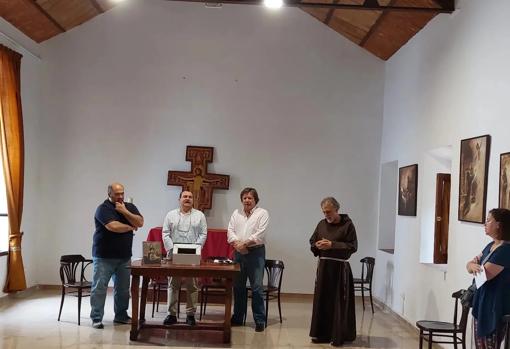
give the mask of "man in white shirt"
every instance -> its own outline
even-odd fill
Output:
[[[257,206],[259,199],[257,191],[253,188],[246,188],[241,191],[240,197],[243,207],[242,209],[236,209],[231,216],[228,227],[228,242],[235,248],[235,261],[240,264],[240,272],[234,283],[234,311],[231,321],[232,326],[239,326],[243,324],[247,306],[246,281],[249,280],[252,291],[252,311],[256,326],[255,331],[260,332],[265,330],[266,318],[262,284],[263,280],[265,263],[265,237],[269,219],[269,214],[266,210]]]
[[[207,237],[207,226],[204,214],[200,211],[193,208],[193,194],[189,191],[182,191],[179,198],[180,208],[169,211],[164,220],[162,233],[165,249],[171,253],[174,243],[187,243],[204,245]],[[178,294],[182,282],[186,287],[187,300],[186,313],[187,314],[186,323],[192,326],[196,324],[195,317],[196,305],[198,298],[198,288],[196,278],[190,278],[170,277],[168,284],[168,314],[164,321],[165,326],[177,323],[177,308]]]

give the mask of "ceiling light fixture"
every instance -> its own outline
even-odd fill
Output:
[[[275,9],[280,8],[283,6],[283,0],[264,0],[264,5],[269,8]]]

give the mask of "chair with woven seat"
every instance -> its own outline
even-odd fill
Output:
[[[461,305],[461,309],[460,320],[458,316],[459,300],[465,290],[460,290],[453,293],[451,297],[455,299],[453,322],[448,322],[424,320],[417,321],[416,325],[420,331],[420,340],[419,348],[423,349],[423,340],[428,341],[428,348],[432,349],[433,343],[453,344],[454,348],[458,348],[458,345],[461,344],[463,349],[466,349],[466,330],[468,317],[470,308]],[[440,337],[438,340],[433,337]],[[448,337],[451,340],[447,340]]]
[[[265,313],[266,317],[265,322],[267,328],[268,313],[269,301],[276,298],[278,302],[278,306],[280,323],[282,323],[281,300],[281,288],[283,276],[284,266],[284,262],[280,260],[269,260],[269,259],[265,261],[265,269],[267,277],[267,284],[263,285],[263,293],[265,297],[265,307],[266,305]],[[247,285],[246,290],[249,299],[250,296],[251,287]],[[246,321],[247,311],[245,311],[244,324]]]
[[[207,261],[233,259],[234,250],[227,240],[227,229],[208,229],[207,239],[202,249],[202,260]],[[208,303],[212,300],[213,301],[223,299],[226,292],[225,280],[220,278],[201,278],[199,282],[201,290],[200,295],[200,320],[205,315]]]
[[[362,296],[363,310],[365,310],[365,303],[364,299],[365,295],[365,291],[369,291],[372,313],[374,313],[373,299],[372,294],[372,284],[373,274],[375,263],[375,258],[371,257],[365,257],[359,261],[362,263],[362,271],[361,278],[353,278],[354,288],[355,291],[361,291]]]
[[[90,296],[91,284],[85,277],[85,270],[93,261],[89,259],[85,259],[82,255],[63,255],[60,259],[60,270],[59,270],[62,287],[62,294],[60,308],[58,317],[58,321],[60,321],[64,300],[66,294],[72,295],[78,297],[78,325],[80,325],[81,305],[82,297]]]

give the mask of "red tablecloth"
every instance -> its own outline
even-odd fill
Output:
[[[232,259],[234,250],[227,242],[227,229],[208,229],[208,233],[207,238],[205,244],[202,249],[202,260],[206,259],[209,257],[227,257]],[[162,256],[166,256],[166,250],[165,250],[162,238],[162,227],[155,227],[150,229],[149,233],[147,237],[147,241],[160,241],[162,248]]]

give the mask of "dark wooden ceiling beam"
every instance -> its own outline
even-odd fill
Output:
[[[324,23],[327,25],[329,25],[330,22],[335,10],[336,9],[333,8],[329,9],[325,19],[324,18]],[[339,2],[339,0],[334,0],[333,3],[335,3],[335,4]]]
[[[455,10],[455,0],[434,0],[440,7],[444,9],[449,10],[452,12]]]
[[[104,13],[104,11],[100,5],[97,1],[98,0],[89,0],[92,5],[96,10],[98,13],[99,14]]]
[[[359,44],[359,46],[364,47],[365,44],[371,36],[379,27],[381,23],[384,19],[386,16],[388,12],[384,11],[383,11],[376,21],[364,37]],[[395,0],[391,0],[388,5],[391,6],[397,1]]]
[[[44,16],[49,20],[57,27],[60,32],[64,32],[67,30],[58,22],[43,8],[35,1],[37,0],[25,0],[26,2],[30,4],[35,8]]]
[[[319,3],[296,0],[283,0],[285,6],[292,7],[304,7],[317,8],[338,9],[361,10],[365,10],[372,11],[376,10],[381,11],[396,11],[430,13],[452,13],[453,9],[423,7],[401,6],[381,6],[377,3],[376,5],[372,0],[359,5],[354,4],[332,3]],[[178,1],[191,2],[210,3],[233,4],[260,5],[264,4],[262,0],[224,0],[220,1],[202,0],[164,0],[167,1]]]

